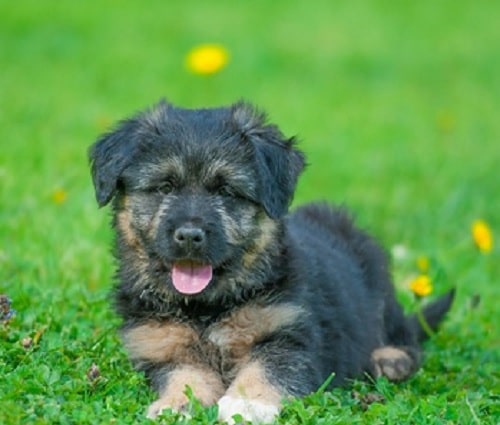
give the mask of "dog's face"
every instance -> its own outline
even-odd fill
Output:
[[[98,202],[102,207],[113,199],[114,220],[118,235],[118,256],[128,273],[135,276],[132,286],[142,293],[147,290],[162,294],[213,298],[234,286],[245,285],[245,269],[255,280],[276,240],[279,220],[286,212],[304,161],[301,153],[293,148],[293,139],[286,140],[276,127],[265,124],[264,117],[249,106],[241,103],[228,108],[197,110],[177,109],[163,101],[153,109],[121,123],[115,131],[104,136],[90,149],[93,178]]]

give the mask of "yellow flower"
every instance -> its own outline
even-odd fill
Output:
[[[433,289],[429,276],[422,274],[415,278],[410,284],[410,288],[415,295],[419,297],[424,297],[432,293]]]
[[[62,189],[56,189],[52,194],[52,200],[55,204],[60,205],[64,203],[66,201],[67,197],[67,193]]]
[[[475,243],[480,252],[485,253],[490,253],[493,247],[493,240],[492,233],[490,228],[486,222],[482,220],[475,220],[472,225],[472,236]]]
[[[223,46],[214,44],[204,44],[195,47],[188,52],[186,59],[186,66],[192,73],[206,75],[216,73],[226,66],[229,60],[229,55],[227,50]]]
[[[423,273],[427,273],[429,270],[430,266],[430,262],[428,257],[424,256],[419,256],[416,261],[416,264],[419,271]]]

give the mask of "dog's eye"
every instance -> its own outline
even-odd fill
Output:
[[[163,194],[167,194],[171,193],[174,189],[174,185],[172,181],[165,181],[158,185],[156,189],[156,190],[161,193]]]
[[[211,194],[220,196],[225,197],[234,197],[238,196],[238,190],[233,186],[221,175],[217,175],[214,179],[207,184],[206,188]]]
[[[228,196],[226,197],[232,196],[236,196],[235,190],[229,185],[225,184],[221,185],[217,188],[217,194],[221,196]]]

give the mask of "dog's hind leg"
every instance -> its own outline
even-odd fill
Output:
[[[374,350],[371,356],[372,374],[375,378],[384,376],[393,381],[399,381],[407,379],[419,368],[421,361],[421,342],[428,338],[438,328],[439,324],[450,307],[454,297],[454,289],[432,303],[424,306],[420,320],[417,315],[405,317],[400,306],[395,301],[387,305],[384,318],[386,329],[386,339],[384,345]],[[421,320],[425,321],[425,325],[421,324]]]
[[[405,347],[385,346],[375,349],[372,353],[371,357],[372,367],[372,375],[376,378],[384,376],[391,381],[401,381],[408,378],[418,369],[420,362],[420,353],[414,347]]]

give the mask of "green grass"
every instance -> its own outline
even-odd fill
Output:
[[[108,212],[96,207],[86,159],[86,149],[109,124],[165,96],[175,103],[191,107],[227,104],[243,97],[263,107],[287,134],[297,134],[311,164],[299,183],[295,204],[319,198],[349,205],[363,226],[375,233],[387,247],[404,246],[408,256],[393,263],[398,292],[408,310],[414,307],[406,282],[416,272],[415,259],[422,254],[430,258],[436,294],[455,286],[459,290],[456,302],[440,333],[426,344],[426,360],[422,369],[411,381],[396,385],[381,380],[375,384],[355,383],[353,388],[318,393],[289,403],[277,423],[285,424],[497,424],[500,420],[499,338],[500,248],[484,256],[475,249],[469,232],[472,221],[481,217],[489,223],[498,242],[500,225],[500,119],[499,3],[480,0],[473,2],[447,0],[410,2],[372,1],[180,1],[122,2],[89,0],[85,2],[25,0],[0,4],[0,294],[8,294],[17,313],[9,323],[0,323],[0,424],[145,424],[144,410],[154,397],[143,377],[132,370],[115,331],[119,322],[109,307],[112,267]],[[209,78],[189,74],[182,65],[188,49],[201,42],[220,42],[231,51],[231,64],[220,73]],[[216,411],[195,407],[191,421],[166,415],[162,423],[215,424]],[[68,194],[60,205],[52,199],[58,189]],[[99,376],[87,377],[93,363],[99,367]],[[22,348],[22,339],[32,338],[32,347]]]

